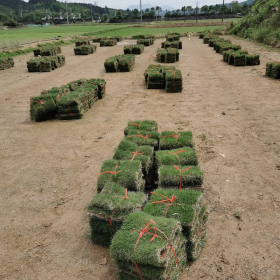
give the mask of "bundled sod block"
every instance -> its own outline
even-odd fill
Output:
[[[128,45],[124,46],[124,52],[125,56],[127,54],[132,54],[132,49],[133,45]]]
[[[181,189],[192,188],[199,188],[202,186],[203,180],[203,173],[198,166],[191,166],[173,165],[175,166],[167,165],[164,165],[160,166],[158,171],[159,175],[159,187],[162,188],[177,188]]]
[[[159,166],[164,165],[189,165],[194,166],[198,164],[197,156],[195,151],[192,148],[188,147],[182,147],[182,148],[170,150],[160,150],[156,152],[155,156],[157,165]]]
[[[93,198],[88,208],[89,220],[91,231],[91,240],[95,243],[105,246],[109,246],[113,237],[117,231],[121,228],[122,224],[129,214],[134,212],[139,211],[143,208],[147,201],[147,196],[142,192],[128,192],[120,185],[116,183],[108,183],[102,190],[102,191]]]
[[[106,72],[116,72],[118,71],[119,61],[119,56],[115,56],[108,58],[104,63],[104,65]]]
[[[165,62],[168,63],[174,63],[178,61],[179,59],[179,52],[177,48],[168,48],[166,49]]]
[[[110,247],[110,254],[115,262],[118,269],[118,279],[125,280],[129,279],[132,280],[141,278],[147,280],[178,279],[179,275],[185,267],[186,263],[186,256],[184,248],[186,240],[181,233],[181,228],[180,224],[177,220],[168,218],[156,217],[140,211],[130,214],[119,231],[115,234]]]
[[[123,55],[119,57],[119,66],[118,68],[120,72],[129,72],[133,70],[135,63],[135,55]]]
[[[117,45],[117,40],[115,39],[103,39],[101,40],[100,41],[100,47],[111,46]]]
[[[98,192],[101,192],[105,185],[110,182],[116,182],[122,186],[122,187],[126,188],[131,191],[140,191],[144,189],[145,183],[143,179],[142,166],[141,161],[137,160],[125,160],[121,161],[115,160],[106,160],[103,164],[97,182],[97,188]]]
[[[148,145],[154,147],[155,150],[159,149],[158,148],[160,135],[158,132],[154,132],[141,130],[133,130],[129,131],[125,139],[126,139],[135,143],[139,146],[144,145]]]
[[[129,121],[127,126],[124,130],[124,135],[127,136],[128,132],[133,130],[133,131],[138,129],[143,131],[152,132],[156,132],[158,127],[158,125],[156,121],[150,120],[137,120],[135,121]]]
[[[200,253],[206,241],[206,222],[207,220],[206,209],[202,202],[203,193],[199,191],[191,190],[161,189],[153,191],[149,201],[146,205],[143,211],[153,216],[156,216],[176,219],[181,223],[183,236],[184,235],[187,240],[186,252],[189,261],[195,261],[200,255]]]
[[[182,75],[180,70],[176,70],[172,71],[173,70],[169,70],[165,72],[165,91],[168,93],[173,93],[182,92],[183,87],[182,80]]]
[[[145,181],[146,181],[146,185],[151,185],[152,183],[154,171],[154,148],[151,146],[137,146],[137,144],[130,141],[126,139],[125,139],[123,140],[122,140],[117,149],[113,157],[113,159],[118,160],[140,160],[142,164],[142,169]]]
[[[158,49],[157,52],[156,59],[157,57],[157,62],[161,62],[159,63],[165,62],[166,52],[166,50],[164,49]]]
[[[146,85],[147,89],[159,89],[164,88],[164,76],[162,72],[158,69],[154,69],[152,70],[151,70],[147,77],[147,80]]]
[[[271,67],[270,76],[271,78],[276,79],[280,79],[280,62],[274,62]]]
[[[57,113],[57,107],[51,95],[49,95],[45,94],[38,97],[32,97],[30,100],[30,116],[32,120],[37,122],[55,118],[55,116]]]
[[[144,44],[135,44],[137,45],[133,45],[132,50],[132,54],[141,54],[144,50]]]
[[[161,132],[159,147],[160,150],[168,150],[180,148],[185,147],[193,147],[194,145],[192,133],[191,131],[184,131],[180,132],[170,131],[165,131]]]
[[[99,42],[103,39],[100,37],[96,37],[92,39],[93,43],[101,43]]]
[[[27,63],[28,72],[49,72],[58,68],[64,65],[65,65],[65,56],[63,55],[55,55],[57,56],[52,56],[40,57],[29,60]]]
[[[85,55],[94,54],[92,53],[96,52],[96,47],[97,49],[96,45],[80,45],[82,46],[75,47],[74,50],[75,55]]]
[[[271,69],[273,64],[273,62],[268,62],[266,65],[266,70],[265,75],[269,77],[270,77],[271,73]]]
[[[103,79],[89,79],[87,82],[88,84],[92,84],[97,86],[98,88],[98,99],[103,99],[105,97],[106,89],[106,81]]]
[[[144,38],[146,39],[141,39],[137,40],[137,44],[141,44],[145,46],[149,46],[154,44],[154,39],[152,38]]]
[[[3,58],[1,59],[0,57],[0,70],[10,69],[10,68],[14,67],[14,62],[13,58]]]
[[[180,39],[180,33],[176,33],[178,32],[174,33],[169,33],[165,35],[166,39],[166,41],[172,42],[173,41],[179,41]]]
[[[60,53],[61,53],[61,47],[57,46],[54,46],[50,47],[46,47],[38,48],[33,50],[34,56],[54,56]]]
[[[247,54],[245,55],[246,57],[246,65],[260,65],[260,56],[258,55],[253,55]]]
[[[232,65],[237,66],[246,66],[246,55],[242,53],[238,52],[236,52],[234,56],[234,64]]]
[[[80,40],[76,42],[75,41],[75,46],[90,45],[90,41],[86,40]]]

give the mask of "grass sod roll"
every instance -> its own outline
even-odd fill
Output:
[[[92,201],[88,207],[88,211],[90,222],[91,234],[91,238],[93,242],[104,246],[109,246],[112,239],[114,235],[120,228],[127,216],[132,212],[139,211],[143,208],[147,201],[147,196],[142,192],[127,192],[123,187],[116,183],[108,183],[103,189],[100,193],[93,197]]]
[[[120,71],[121,72],[128,72],[132,71],[135,64],[135,55],[131,55],[133,54],[129,55],[123,55],[119,57],[119,64],[118,68]]]
[[[246,66],[246,55],[238,52],[236,52],[234,56],[234,64],[232,65],[237,66]]]
[[[274,79],[280,79],[280,62],[274,62],[271,67],[270,73],[270,77]]]
[[[86,40],[78,40],[80,41],[76,41],[75,44],[76,46],[89,45],[90,45],[90,41]]]
[[[126,188],[130,191],[143,191],[145,183],[143,179],[142,166],[141,161],[137,160],[125,160],[121,161],[115,160],[108,160],[104,161],[99,175],[97,181],[97,191],[100,192],[108,182],[115,182],[119,183],[122,187]]]
[[[14,62],[13,58],[4,58],[0,59],[0,70],[10,69],[10,68],[14,67]]]
[[[122,140],[117,149],[113,157],[113,159],[118,160],[140,160],[142,165],[142,170],[144,177],[146,185],[147,186],[153,185],[154,183],[154,175],[155,171],[154,164],[154,150],[152,146],[138,146],[134,143],[125,139],[123,140]]]
[[[126,137],[129,131],[138,129],[146,131],[157,132],[158,126],[157,122],[152,120],[137,120],[133,121],[129,121],[126,128],[124,130],[124,134]]]
[[[128,45],[124,46],[124,52],[125,56],[127,54],[132,54],[132,49],[133,45]]]
[[[92,83],[94,85],[98,86],[98,99],[103,99],[105,97],[106,91],[106,81],[103,79],[90,79],[86,82],[90,84]]]
[[[174,63],[178,61],[179,59],[179,53],[178,49],[174,48],[168,48],[166,49],[165,62],[168,63]]]
[[[164,49],[158,49],[157,52],[156,56],[157,60],[157,62],[165,62],[166,52],[166,50]]]
[[[167,165],[189,165],[193,166],[198,165],[198,161],[196,153],[192,148],[188,147],[182,147],[182,148],[170,150],[160,150],[156,152],[155,157],[156,163],[158,166]]]
[[[148,145],[154,147],[155,150],[158,150],[160,134],[157,132],[140,130],[140,129],[138,130],[133,130],[129,131],[125,139],[126,139],[135,143],[139,146],[144,145]]]
[[[32,120],[37,122],[42,121],[48,120],[49,119],[53,119],[57,113],[57,107],[51,95],[45,95],[37,97],[31,97],[30,102],[30,116]]]
[[[139,54],[143,53],[144,49],[144,44],[135,44],[137,45],[133,45],[132,50],[132,54]]]
[[[258,55],[253,55],[248,54],[244,55],[246,56],[246,65],[259,65],[260,63],[260,56]]]
[[[153,69],[155,70],[151,70],[149,74],[148,72],[148,77],[146,83],[147,90],[148,89],[160,89],[164,88],[164,76],[162,72],[159,71],[161,70],[157,70]]]
[[[159,175],[159,183],[158,183],[160,188],[178,188],[182,189],[187,188],[192,188],[194,187],[199,188],[202,186],[203,180],[203,173],[198,166],[186,166],[176,165],[172,166],[168,165],[163,165],[161,166],[160,166],[158,171]]]
[[[115,234],[110,247],[110,254],[120,271],[132,276],[136,276],[138,272],[146,278],[144,279],[170,279],[169,276],[174,275],[173,272],[180,273],[186,263],[185,255],[181,253],[182,251],[182,246],[185,241],[181,233],[181,226],[177,220],[168,218],[155,217],[143,212],[136,212],[131,214],[130,214],[119,231]],[[153,235],[155,232],[155,227],[157,235],[151,242],[151,235],[145,232],[141,235],[138,234],[147,229]],[[172,268],[168,267],[168,264],[172,263],[173,259],[178,261],[179,265],[176,272],[176,265],[172,265]],[[152,275],[157,272],[157,278]],[[137,263],[138,271],[135,264],[133,268],[133,264]],[[165,275],[165,277],[158,276],[160,275],[158,274]],[[128,270],[123,270],[126,266]],[[133,279],[132,277],[130,278],[123,278],[126,279]]]
[[[117,45],[117,40],[115,39],[104,39],[100,40],[100,47],[110,46],[114,46]]]
[[[111,57],[105,60],[104,65],[106,72],[116,72],[118,71],[119,63],[119,56],[114,56],[112,57]]]
[[[183,87],[182,80],[182,74],[180,70],[169,70],[165,72],[165,91],[168,93],[182,92]]]
[[[269,77],[270,77],[271,73],[271,69],[273,64],[273,62],[268,62],[266,65],[266,70],[265,75]]]
[[[179,132],[171,131],[164,131],[162,132],[161,133],[159,147],[160,150],[168,150],[180,148],[185,147],[194,147],[193,137],[191,131],[183,131]]]

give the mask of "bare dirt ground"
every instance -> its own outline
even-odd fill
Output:
[[[146,47],[144,53],[136,57],[135,69],[129,73],[105,73],[103,63],[107,57],[123,53],[123,45],[108,48],[98,48],[95,54],[87,56],[74,56],[72,45],[61,48],[66,56],[66,65],[50,73],[27,73],[26,62],[32,54],[15,57],[15,68],[0,72],[0,130],[1,185],[0,202],[0,280],[58,280],[62,279],[73,280],[88,279],[116,280],[116,268],[110,258],[108,249],[92,244],[89,239],[89,227],[86,207],[96,192],[96,177],[99,173],[103,161],[112,157],[117,146],[123,137],[123,129],[129,120],[148,119],[158,120],[159,130],[192,130],[201,168],[205,174],[204,187],[205,201],[209,209],[208,240],[200,258],[180,275],[179,280],[214,279],[280,280],[280,195],[279,191],[280,171],[280,82],[264,76],[266,61],[280,61],[280,55],[248,42],[232,38],[233,42],[239,43],[251,53],[261,53],[261,66],[236,67],[225,64],[220,56],[196,37],[190,40],[182,38],[183,48],[180,52],[180,61],[175,64],[183,73],[184,91],[179,94],[168,94],[161,90],[146,90],[142,73],[150,63],[155,63],[155,54],[162,40],[156,40],[154,46]],[[29,98],[40,94],[41,90],[64,84],[79,78],[105,78],[107,82],[107,96],[98,101],[82,120],[65,121],[55,120],[37,123],[29,119]]]

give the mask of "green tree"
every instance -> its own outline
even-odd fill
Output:
[[[158,15],[159,17],[159,12],[163,9],[161,7],[157,6],[156,7],[157,14],[156,17],[156,22],[157,20]]]
[[[209,7],[206,5],[205,5],[201,7],[201,12],[205,13],[206,14],[210,13],[209,12]]]
[[[102,15],[101,20],[104,24],[105,23],[108,21],[108,15],[106,13]]]
[[[186,5],[185,7],[184,5],[181,9],[184,15],[184,20],[185,22],[185,17],[187,9]]]
[[[140,12],[139,11],[138,9],[134,9],[132,12],[132,13],[134,17],[138,17]]]
[[[187,6],[187,10],[190,14],[193,10],[192,6]]]

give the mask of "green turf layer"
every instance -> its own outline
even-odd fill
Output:
[[[192,132],[188,131],[174,132],[176,131],[163,131],[162,133],[161,131],[161,136],[159,145],[159,149],[162,150],[167,150],[180,148],[188,146],[189,147],[193,147],[194,145],[192,134]]]
[[[139,146],[144,145],[148,145],[154,147],[155,150],[159,149],[158,148],[160,135],[158,132],[139,130],[132,130],[130,131],[129,131],[125,139],[126,139],[135,143]]]
[[[137,120],[135,121],[129,121],[127,126],[124,130],[124,133],[126,137],[128,133],[128,132],[132,130],[138,130],[156,132],[158,127],[158,125],[156,121],[150,120]]]

